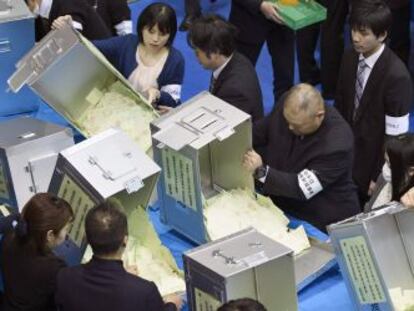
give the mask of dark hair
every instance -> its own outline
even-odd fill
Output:
[[[65,225],[73,219],[73,212],[71,207],[65,200],[61,199],[50,193],[37,193],[27,202],[23,208],[21,218],[16,228],[16,234],[18,239],[23,246],[31,249],[35,252],[41,254],[47,254],[50,250],[47,244],[47,232],[51,229],[56,236],[63,229]]]
[[[387,141],[385,148],[387,154],[389,158],[392,178],[392,199],[399,201],[402,195],[412,187],[414,186],[414,176],[410,176],[410,168],[414,166],[414,134],[405,134]]]
[[[195,20],[191,26],[188,33],[187,40],[188,44],[194,49],[197,48],[204,52],[209,57],[211,53],[217,53],[228,57],[233,53],[236,47],[236,43],[235,39],[237,34],[237,28],[228,22],[221,16],[210,14],[201,17]]]
[[[266,311],[266,308],[259,302],[255,300],[248,298],[241,298],[243,299],[232,300],[224,304],[216,310],[219,311]]]
[[[392,23],[392,15],[391,11],[389,7],[384,1],[380,0],[359,0],[354,2],[351,12],[349,21],[351,28],[355,30],[370,29],[375,35],[377,37],[384,34],[389,31]]]
[[[124,213],[117,206],[110,202],[106,201],[91,209],[87,214],[85,221],[85,225],[86,239],[91,246],[94,254],[98,256],[113,254],[119,250],[124,242],[124,238],[128,235],[128,230],[127,219]]]
[[[172,45],[176,35],[177,29],[177,19],[176,14],[173,8],[167,4],[158,2],[149,5],[142,11],[138,18],[137,25],[137,33],[140,43],[143,43],[143,35],[142,33],[145,27],[151,28],[157,25],[161,33],[170,35],[168,40],[166,44],[169,48]]]

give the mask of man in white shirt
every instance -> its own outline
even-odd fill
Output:
[[[353,5],[350,20],[352,36],[353,49],[346,52],[343,57],[337,87],[335,106],[352,128],[355,136],[355,154],[353,172],[353,177],[358,189],[361,206],[367,201],[375,186],[375,182],[381,170],[384,161],[383,152],[384,141],[386,136],[396,136],[407,132],[409,128],[409,111],[412,98],[412,89],[410,75],[405,66],[401,61],[384,43],[392,22],[392,15],[388,5],[381,0],[360,0]]]

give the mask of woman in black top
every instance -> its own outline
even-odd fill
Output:
[[[70,223],[73,218],[73,212],[69,204],[65,201],[47,193],[39,193],[32,197],[23,209],[21,217],[16,227],[5,235],[2,244],[2,250],[0,256],[1,270],[4,281],[4,296],[3,311],[9,311],[13,310],[42,311],[56,310],[54,302],[54,295],[57,271],[66,265],[64,261],[53,254],[52,249],[63,242],[67,234]]]

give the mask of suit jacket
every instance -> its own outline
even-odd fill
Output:
[[[176,311],[175,305],[171,303],[165,305],[155,284],[127,272],[123,267],[122,261],[112,260],[106,260],[93,257],[91,261],[83,265],[62,269],[59,273],[57,279],[57,288],[55,298],[56,304],[60,311],[89,311],[93,310],[106,311]]]
[[[236,26],[239,30],[239,34],[238,39],[242,42],[254,44],[264,42],[272,26],[273,28],[276,24],[266,19],[263,15],[260,10],[260,6],[263,0],[232,0],[231,5],[231,9],[229,17],[229,21]]]
[[[264,116],[262,100],[262,95],[257,75],[255,69],[248,59],[238,52],[234,52],[232,57],[219,75],[212,88],[211,93],[221,99],[238,108],[251,115],[253,122],[259,120]]]
[[[263,162],[270,167],[263,187],[263,192],[271,197],[275,204],[286,212],[294,216],[307,221],[321,230],[326,231],[326,225],[348,218],[360,212],[356,189],[352,179],[351,171],[353,156],[353,143],[352,132],[349,126],[333,107],[327,106],[324,120],[319,128],[315,133],[301,137],[296,135],[290,130],[287,122],[283,115],[283,103],[278,103],[272,113],[254,124],[253,136],[254,148],[263,147]]]
[[[39,40],[50,31],[50,26],[55,19],[61,16],[70,15],[74,21],[82,25],[83,29],[81,32],[84,36],[90,40],[104,39],[111,37],[111,33],[99,15],[93,8],[93,7],[83,0],[53,0],[48,20],[48,23],[40,17],[37,18],[36,27],[36,39]]]
[[[409,112],[412,99],[412,88],[410,75],[404,64],[387,46],[383,52],[375,64],[366,83],[355,119],[353,119],[354,107],[356,74],[360,55],[353,50],[348,50],[344,54],[339,75],[335,105],[346,121],[351,125],[355,139],[355,155],[353,173],[353,177],[361,193],[366,194],[371,180],[376,181],[384,161],[384,152],[383,148],[386,131],[385,116],[396,117],[406,116]]]

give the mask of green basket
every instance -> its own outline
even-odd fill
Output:
[[[327,12],[326,8],[313,0],[299,0],[299,5],[287,5],[283,4],[278,0],[269,0],[276,4],[279,10],[278,10],[286,25],[293,30],[297,30],[305,27],[325,20],[327,16]]]

